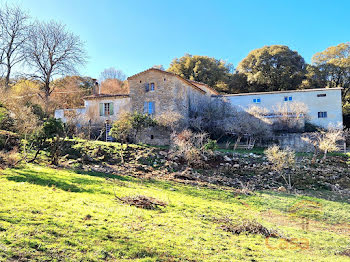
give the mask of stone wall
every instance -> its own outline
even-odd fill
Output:
[[[303,137],[308,137],[311,135],[308,133],[284,133],[286,134],[282,134],[276,135],[274,136],[273,140],[277,142],[280,146],[282,148],[290,147],[291,148],[297,152],[312,152],[314,151],[314,147],[308,142],[304,140],[303,141]]]
[[[273,144],[277,144],[282,148],[291,147],[294,151],[299,152],[311,152],[315,151],[313,145],[303,139],[303,138],[307,137],[311,137],[312,133],[285,133],[281,134],[275,135],[271,138],[271,140],[263,142],[256,143],[255,147],[256,146],[267,147]],[[340,140],[338,144],[340,151],[344,149],[344,143]]]
[[[170,144],[170,140],[171,134],[170,130],[163,127],[150,127],[141,131],[139,135],[137,137],[137,142],[140,142],[151,145],[157,145],[161,146],[168,145]]]
[[[184,120],[188,119],[190,106],[198,101],[202,97],[207,97],[204,93],[181,80],[177,77],[173,75],[154,70],[150,70],[128,79],[131,99],[131,110],[143,113],[145,102],[155,102],[155,117],[166,112],[176,112],[180,114],[184,117]],[[154,91],[149,90],[147,93],[145,86],[147,84],[154,83],[155,85]]]

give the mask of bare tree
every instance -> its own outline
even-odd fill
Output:
[[[156,122],[157,120],[158,125],[163,126],[169,128],[173,133],[177,130],[175,129],[181,129],[184,125],[183,120],[184,120],[182,115],[180,113],[173,111],[168,111],[156,117]]]
[[[0,9],[0,60],[1,64],[5,67],[5,86],[8,87],[10,82],[10,78],[12,69],[15,65],[20,63],[24,61],[25,55],[23,51],[24,44],[28,37],[29,21],[29,16],[26,11],[17,6],[10,6],[6,4]]]
[[[43,98],[46,104],[47,110],[50,96],[54,89],[51,85],[52,80],[56,77],[68,74],[76,74],[78,65],[84,65],[86,62],[86,55],[83,43],[78,36],[68,31],[64,25],[54,21],[48,22],[36,22],[29,31],[29,36],[26,42],[25,47],[26,60],[34,71],[32,77],[41,81],[44,94]]]
[[[308,113],[309,110],[306,104],[301,102],[291,102],[293,103],[288,102],[288,103],[279,104],[273,107],[273,111],[272,113],[274,117],[273,126],[274,126],[274,130],[279,131],[298,131],[303,130],[305,123],[309,118]]]
[[[117,68],[112,67],[105,69],[100,75],[100,80],[101,82],[109,79],[117,79],[121,81],[124,81],[126,79],[126,75],[124,74],[122,70],[119,70],[115,69]]]
[[[329,152],[333,152],[338,151],[341,149],[339,145],[339,142],[343,142],[345,138],[344,130],[331,127],[330,126],[328,130],[319,130],[319,132],[315,132],[312,134],[308,136],[303,137],[302,139],[307,142],[314,146],[314,154],[312,160],[313,164],[316,161],[319,150],[323,152],[323,156],[322,161],[326,160],[327,155]]]
[[[275,171],[279,172],[282,177],[285,181],[288,186],[288,188],[289,192],[292,188],[291,172],[285,172],[285,171],[290,169],[291,168],[295,165],[295,152],[288,147],[285,149],[280,149],[280,147],[276,145],[275,145],[268,147],[264,152],[269,161],[272,163],[272,167]]]

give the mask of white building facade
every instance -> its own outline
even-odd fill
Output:
[[[343,126],[342,107],[342,88],[323,88],[321,89],[310,89],[298,90],[280,91],[270,92],[246,93],[232,94],[221,96],[234,107],[240,110],[247,110],[253,106],[257,106],[265,109],[270,112],[273,112],[278,106],[282,106],[286,104],[296,102],[305,104],[308,110],[307,115],[310,123],[317,126],[325,128],[334,127],[340,128]]]

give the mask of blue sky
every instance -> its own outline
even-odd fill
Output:
[[[42,20],[58,20],[66,24],[69,29],[80,36],[85,43],[89,58],[88,65],[80,70],[81,74],[97,77],[103,69],[110,67],[121,69],[129,76],[152,66],[162,64],[166,69],[174,57],[181,57],[186,53],[211,56],[225,60],[236,65],[252,50],[266,45],[279,44],[287,45],[292,49],[298,51],[309,63],[313,54],[330,46],[349,41],[350,35],[349,17],[350,1],[279,0],[222,1],[218,0],[208,1],[185,0],[173,1],[150,0],[140,1],[126,0],[122,1],[116,0],[18,0],[17,3],[29,11],[32,16]]]

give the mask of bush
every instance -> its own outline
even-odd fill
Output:
[[[20,155],[17,148],[15,148],[10,151],[6,152],[4,151],[0,151],[0,164],[2,164],[3,166],[0,165],[0,167],[4,168],[9,167],[14,167],[18,165],[20,163],[21,159]]]
[[[283,178],[288,186],[289,190],[292,188],[292,184],[290,172],[288,172],[288,176],[286,176],[285,170],[291,168],[295,163],[295,152],[291,150],[288,146],[285,150],[279,148],[281,147],[274,145],[269,147],[269,148],[265,150],[265,154],[268,159],[272,164],[272,168],[276,171],[280,173],[280,174]]]
[[[119,119],[113,123],[113,126],[110,132],[110,135],[115,138],[120,142],[125,143],[129,140],[134,140],[132,141],[136,143],[137,137],[141,130],[148,127],[157,125],[157,121],[147,114],[143,114],[135,112],[131,114],[132,113],[122,113]]]
[[[190,130],[186,129],[172,138],[172,147],[173,153],[170,155],[176,156],[182,158],[186,161],[188,165],[199,166],[203,165],[207,159],[209,155],[211,155],[212,151],[217,148],[216,141],[209,138],[207,133],[194,133]]]

